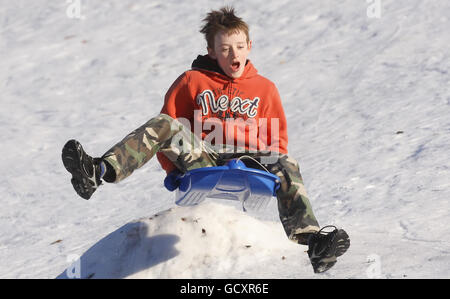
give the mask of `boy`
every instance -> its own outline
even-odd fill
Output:
[[[62,159],[65,167],[72,175],[71,183],[81,197],[88,199],[103,181],[114,183],[121,181],[152,158],[155,154],[168,175],[166,181],[178,173],[201,167],[223,165],[226,161],[237,157],[250,158],[251,167],[262,166],[280,178],[281,186],[277,193],[278,206],[281,222],[289,239],[300,244],[309,246],[308,252],[314,271],[318,273],[326,271],[336,263],[336,257],[342,255],[351,244],[345,230],[334,228],[330,233],[321,230],[313,212],[304,187],[298,164],[287,152],[287,124],[277,89],[271,81],[259,75],[251,62],[247,59],[252,47],[247,24],[234,14],[234,8],[223,8],[218,11],[211,11],[204,20],[204,25],[200,31],[206,37],[208,54],[195,59],[190,70],[183,73],[168,90],[161,113],[131,133],[99,158],[93,158],[85,153],[80,143],[75,140],[68,141],[62,150]]]

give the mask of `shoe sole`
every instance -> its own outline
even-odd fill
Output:
[[[335,252],[334,256],[338,257],[341,256],[349,249],[350,245],[350,240],[348,235],[344,230],[340,229],[339,229],[336,235],[334,243],[336,243],[335,248]]]
[[[318,263],[319,265],[316,267],[314,267],[314,273],[322,273],[328,270],[335,265],[337,261],[337,257],[341,256],[349,249],[350,245],[350,240],[348,235],[343,229],[339,229],[332,241],[332,243],[325,258],[321,259]]]
[[[62,150],[62,158],[63,164],[66,169],[72,176],[71,182],[78,195],[85,199],[89,199],[90,195],[77,192],[81,188],[76,187],[82,185],[86,188],[85,186],[89,186],[89,179],[84,173],[82,169],[84,168],[82,163],[83,159],[84,151],[81,145],[78,141],[74,140],[69,140],[64,146]]]

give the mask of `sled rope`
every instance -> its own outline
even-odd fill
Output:
[[[244,155],[240,157],[236,160],[240,161],[243,158],[247,158],[252,160],[262,167],[266,172],[270,173],[267,168],[258,161],[252,157],[247,155]]]

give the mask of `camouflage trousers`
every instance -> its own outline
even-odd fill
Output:
[[[303,182],[297,161],[288,155],[279,153],[247,152],[223,146],[219,148],[199,138],[185,125],[165,114],[160,114],[132,132],[103,155],[102,159],[112,166],[115,172],[115,182],[119,182],[130,175],[133,171],[141,167],[158,152],[163,153],[182,173],[196,168],[217,166],[225,164],[228,160],[243,156],[249,156],[258,161],[270,172],[278,176],[281,182],[281,186],[277,192],[279,216],[285,231],[289,239],[300,244],[306,244],[309,234],[319,231],[319,225],[313,213]],[[249,165],[246,160],[247,166],[258,168],[258,165]]]

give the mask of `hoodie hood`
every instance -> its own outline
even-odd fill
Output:
[[[196,70],[205,71],[216,73],[220,75],[224,79],[231,81],[236,81],[245,79],[253,77],[257,75],[257,71],[251,62],[247,59],[244,72],[241,77],[237,78],[232,78],[226,75],[217,62],[217,60],[213,59],[208,55],[198,55],[198,57],[193,61],[191,66],[192,70]]]

